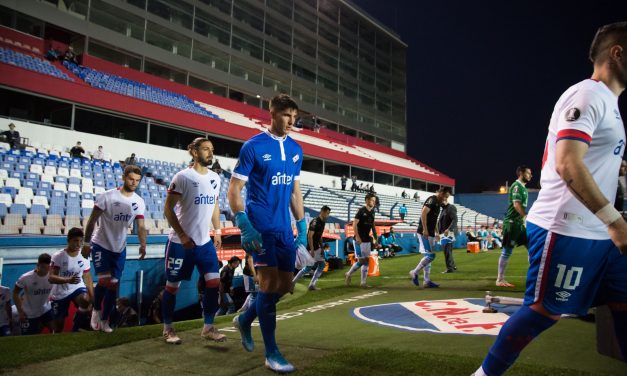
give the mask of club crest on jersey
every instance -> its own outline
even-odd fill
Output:
[[[572,108],[568,110],[565,115],[565,120],[569,122],[571,122],[575,121],[580,118],[581,113],[579,109],[577,108]]]
[[[212,187],[214,190],[217,189],[217,184],[215,180],[213,179],[211,179],[210,182],[212,186]]]
[[[134,201],[131,205],[133,211],[137,211],[138,209],[138,204],[135,202]]]
[[[271,161],[272,156],[269,154],[267,153],[262,156],[262,157],[264,161]]]
[[[297,153],[292,159],[295,164],[299,159],[299,155]]]

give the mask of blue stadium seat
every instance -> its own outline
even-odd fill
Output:
[[[23,204],[12,204],[9,210],[11,214],[20,214],[25,218],[28,213],[27,207]]]
[[[81,179],[77,177],[69,177],[68,180],[68,184],[75,184],[80,185],[81,183]]]
[[[17,192],[17,190],[13,187],[5,187],[7,186],[3,187],[2,188],[1,192],[4,193],[10,194],[12,198],[13,199],[14,199]]]
[[[92,209],[90,208],[83,208],[82,207],[81,212],[83,218],[87,218],[91,215]]]
[[[0,203],[0,216],[3,220],[4,218],[8,212],[6,205],[4,203]]]
[[[47,216],[47,211],[45,207],[45,206],[37,204],[31,206],[30,214],[40,214],[44,220]]]
[[[51,215],[59,215],[63,218],[65,217],[65,213],[64,206],[51,206],[48,211],[48,214]]]
[[[71,206],[73,207],[68,206],[66,209],[66,215],[69,216],[76,216],[80,217],[81,215],[81,210],[79,206]]]
[[[62,183],[67,184],[69,179],[63,176],[55,176],[54,180],[56,184],[57,183]]]
[[[152,219],[164,219],[164,217],[163,212],[153,212],[152,215]]]

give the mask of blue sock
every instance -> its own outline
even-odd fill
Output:
[[[103,302],[103,306],[102,310],[101,315],[102,320],[108,320],[112,312],[115,308],[116,302],[117,289],[115,290],[111,289],[107,289],[104,296]]]
[[[258,298],[258,292],[251,292],[251,300],[248,307],[244,312],[240,314],[240,318],[239,319],[241,324],[245,326],[250,326],[257,317],[257,311],[256,302]]]
[[[202,300],[204,323],[207,324],[213,324],[215,315],[218,309],[218,287],[211,288],[205,287],[203,295]]]
[[[164,324],[168,325],[172,325],[173,318],[176,302],[176,295],[171,293],[166,289],[163,294],[162,307],[162,315]]]
[[[622,355],[623,361],[627,363],[627,311],[623,310],[612,310],[612,314],[614,323],[614,327],[616,336],[620,350]]]
[[[278,351],[275,338],[276,320],[276,303],[278,299],[277,294],[259,292],[257,296],[256,303],[257,313],[264,342],[266,358],[270,354]]]
[[[482,364],[482,368],[487,375],[492,376],[502,375],[515,361],[518,357],[521,351],[538,335],[556,323],[556,321],[537,312],[524,305],[508,319],[501,329],[495,342]]]
[[[102,306],[104,297],[107,290],[107,288],[98,284],[97,284],[95,288],[94,289],[94,309],[99,310],[97,311],[102,311]]]

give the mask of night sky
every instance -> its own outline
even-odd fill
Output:
[[[598,27],[608,23],[627,20],[627,1],[491,1],[445,0],[441,1],[353,0],[356,4],[397,33],[408,46],[407,61],[408,154],[455,179],[457,193],[493,190],[516,179],[515,170],[518,164],[531,166],[534,177],[529,187],[538,187],[541,161],[551,112],[560,95],[570,86],[591,76],[592,66],[587,57],[590,44]],[[624,119],[627,115],[627,93],[620,97],[620,108]]]

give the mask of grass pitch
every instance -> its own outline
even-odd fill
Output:
[[[458,273],[440,274],[444,269],[443,255],[439,254],[433,266],[432,279],[442,285],[439,289],[416,288],[409,281],[408,272],[420,260],[420,254],[381,260],[381,277],[369,278],[370,290],[344,286],[343,274],[347,269],[327,273],[319,282],[320,291],[306,292],[307,279],[300,282],[295,294],[284,298],[278,306],[277,341],[283,353],[297,368],[300,375],[406,375],[414,373],[424,375],[469,375],[478,367],[495,338],[491,336],[474,336],[403,331],[358,320],[350,314],[355,307],[407,301],[483,297],[487,289],[508,296],[522,297],[527,266],[526,249],[515,249],[508,270],[508,280],[518,286],[513,289],[496,288],[494,284],[498,253],[467,254],[464,250],[455,250]],[[263,367],[263,342],[258,328],[252,328],[256,347],[253,353],[246,353],[241,347],[238,334],[231,329],[231,316],[217,318],[216,323],[228,335],[228,342],[220,344],[202,341],[199,336],[201,319],[174,324],[184,342],[179,346],[168,346],[161,341],[161,326],[148,326],[117,330],[109,335],[91,332],[27,337],[0,338],[0,373],[11,375],[123,375],[127,374],[152,376],[180,374],[243,375],[270,375]],[[554,326],[526,348],[508,375],[627,375],[627,365],[596,353],[595,325],[575,319],[566,319]],[[341,304],[328,304],[359,295],[362,299]],[[312,310],[313,306],[328,307],[320,310]]]

